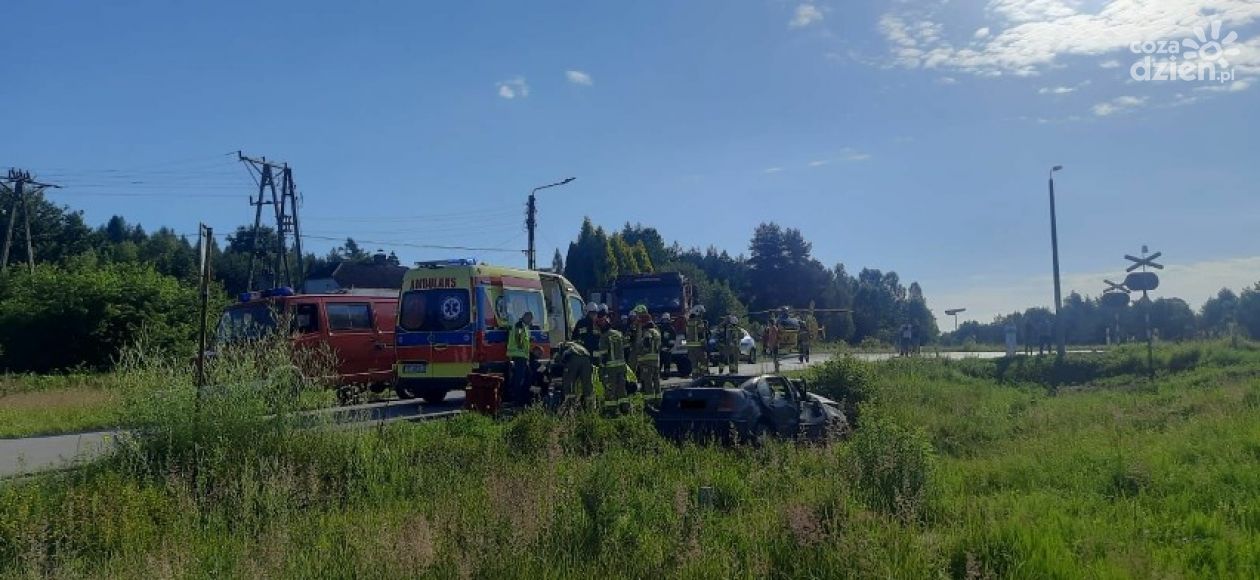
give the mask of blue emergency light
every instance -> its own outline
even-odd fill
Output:
[[[238,295],[239,302],[246,303],[255,300],[259,300],[265,298],[294,296],[296,291],[290,287],[279,287],[267,290],[244,292]]]

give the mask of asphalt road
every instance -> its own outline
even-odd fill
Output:
[[[0,439],[0,477],[17,476],[46,470],[71,467],[78,463],[90,461],[108,452],[118,437],[127,436],[123,431],[109,430],[76,434],[43,436],[18,439]],[[334,408],[312,414],[311,425],[326,421],[346,428],[400,421],[413,421],[441,418],[460,412],[464,402],[463,391],[453,391],[443,403],[428,404],[418,400],[398,400]],[[774,373],[774,364],[763,357],[757,364],[741,363],[739,374]],[[780,371],[799,370],[809,365],[798,363],[795,357],[784,357],[780,363]],[[672,377],[662,382],[667,386],[676,386],[686,383],[686,378]],[[811,357],[811,364],[817,364],[831,358],[826,353]]]

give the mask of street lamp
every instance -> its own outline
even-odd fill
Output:
[[[1049,171],[1049,190],[1052,248],[1053,272],[1055,307],[1055,327],[1057,347],[1057,356],[1061,359],[1065,356],[1066,350],[1065,330],[1060,316],[1061,306],[1061,290],[1059,261],[1057,237],[1057,227],[1054,186],[1054,173],[1063,169],[1063,165],[1055,165]]]
[[[535,195],[538,191],[549,188],[558,186],[565,185],[575,180],[575,177],[570,177],[555,183],[537,187],[532,190],[528,198],[526,223],[528,231],[528,248],[526,252],[527,258],[528,269],[532,270],[536,270],[535,232],[536,224],[536,206]]]

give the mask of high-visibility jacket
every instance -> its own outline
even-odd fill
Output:
[[[528,358],[531,347],[530,329],[522,322],[518,321],[509,332],[507,347],[507,354],[510,359],[517,358]]]
[[[688,318],[686,329],[686,339],[689,345],[701,344],[707,337],[708,331],[708,327],[705,321],[698,317]]]
[[[638,361],[660,361],[661,337],[660,331],[655,328],[650,327],[643,330],[639,333]]]
[[[611,328],[601,334],[600,339],[600,345],[599,349],[603,356],[606,364],[624,364],[625,342],[624,335],[615,329]]]

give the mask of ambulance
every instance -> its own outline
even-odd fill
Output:
[[[469,373],[506,374],[508,366],[506,349],[509,330],[526,311],[534,313],[531,331],[532,354],[536,370],[546,369],[552,345],[569,339],[573,327],[583,312],[583,302],[575,287],[559,274],[483,264],[468,259],[420,262],[405,274],[400,295],[395,337],[396,353],[396,391],[401,398],[419,397],[429,402],[441,402],[451,390],[464,389]]]

